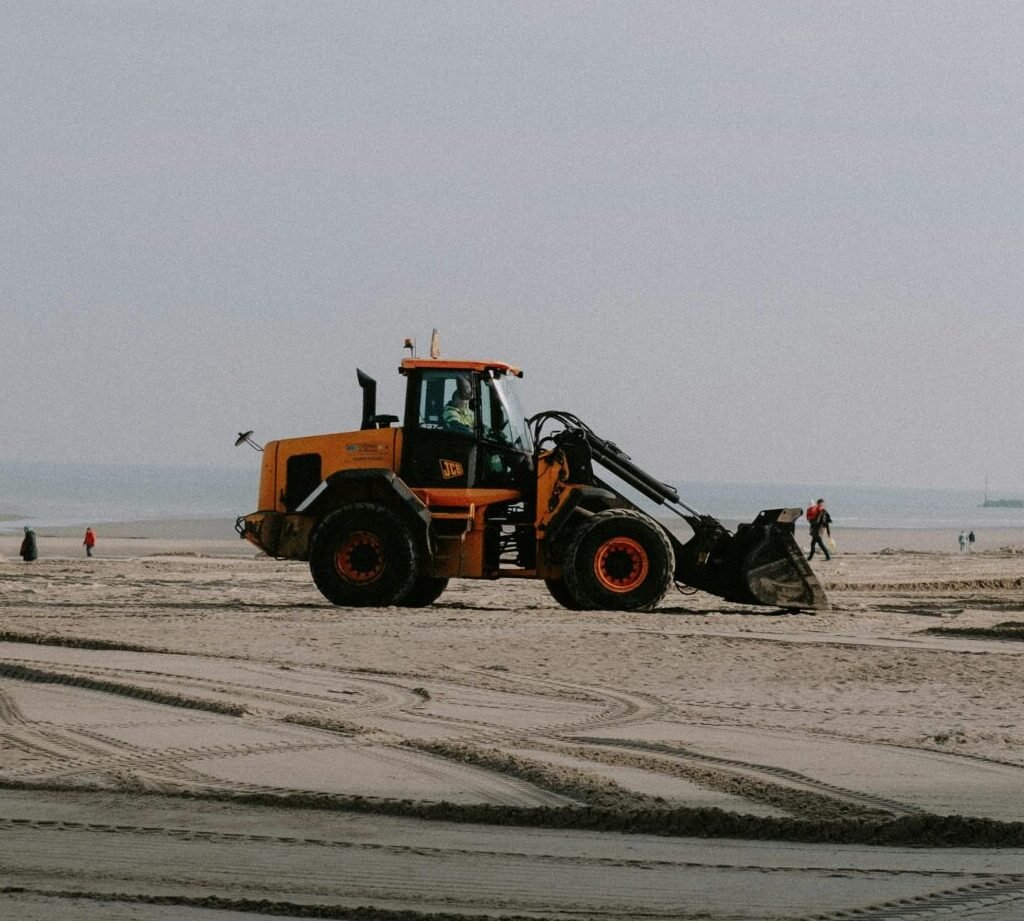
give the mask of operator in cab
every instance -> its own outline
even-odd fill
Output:
[[[451,398],[444,408],[442,416],[445,430],[471,435],[475,434],[475,414],[471,404],[473,390],[471,381],[466,376],[458,376],[456,380],[456,388]]]

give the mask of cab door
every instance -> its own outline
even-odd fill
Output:
[[[478,467],[480,432],[480,421],[478,411],[480,382],[477,374],[467,371],[448,369],[421,369],[409,375],[404,428],[401,474],[403,480],[411,487],[475,488],[479,483]],[[452,409],[459,386],[459,378],[469,381],[472,391],[469,407],[472,412],[471,426],[467,426],[464,412],[457,421]]]

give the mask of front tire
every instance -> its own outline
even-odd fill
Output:
[[[570,592],[566,585],[565,580],[561,578],[556,579],[550,578],[545,580],[546,586],[551,597],[566,609],[574,611],[582,610],[583,606],[578,601]]]
[[[565,587],[582,608],[627,611],[649,610],[660,602],[670,587],[675,568],[673,551],[667,536],[659,526],[644,514],[630,509],[609,509],[592,517],[580,527],[568,546],[564,569]]]
[[[411,530],[397,514],[386,506],[374,503],[354,503],[339,508],[325,517],[314,531],[311,542],[310,567],[314,582],[326,599],[339,606],[370,607],[396,605],[410,592],[420,573],[421,557]]]

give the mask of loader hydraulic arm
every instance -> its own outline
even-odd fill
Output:
[[[612,491],[625,505],[637,508],[625,495],[593,474],[592,465],[602,468],[649,500],[686,521],[694,535],[684,543],[662,522],[658,522],[668,535],[675,554],[675,581],[735,602],[791,608],[821,609],[829,607],[826,595],[795,541],[794,526],[801,513],[799,508],[782,508],[762,511],[750,524],[740,524],[733,535],[714,517],[699,512],[682,501],[676,489],[647,473],[614,443],[597,435],[591,428],[569,412],[551,411],[538,414],[529,419],[538,451],[548,441],[586,458],[583,468],[588,472],[591,485]],[[551,424],[562,426],[553,435],[543,436],[544,429]]]

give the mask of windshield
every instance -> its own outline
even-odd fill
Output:
[[[483,394],[482,407],[482,420],[485,438],[508,445],[521,452],[533,454],[533,445],[525,415],[520,406],[515,378],[503,376],[487,379]]]

